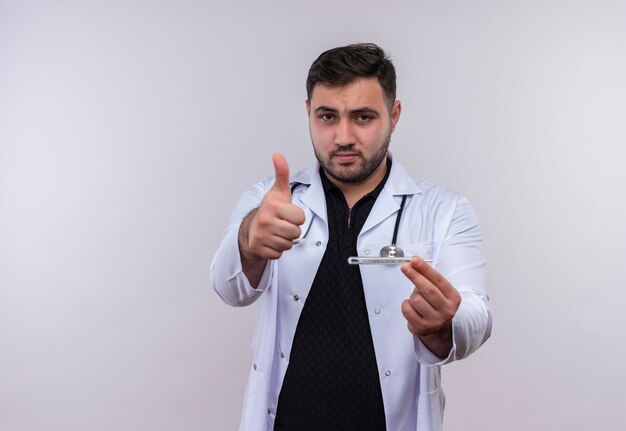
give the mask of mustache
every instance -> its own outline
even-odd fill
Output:
[[[330,153],[331,157],[336,155],[339,153],[343,153],[347,152],[362,156],[362,155],[361,151],[357,150],[354,149],[355,144],[349,144],[347,145],[337,145],[337,148]]]

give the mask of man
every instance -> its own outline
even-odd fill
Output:
[[[281,154],[273,154],[275,178],[259,183],[243,195],[237,205],[212,264],[212,286],[226,303],[236,306],[258,304],[253,361],[245,397],[241,430],[311,431],[343,430],[441,430],[444,398],[440,385],[440,365],[471,355],[491,335],[491,313],[485,290],[485,266],[480,228],[467,199],[422,180],[414,180],[388,151],[390,138],[400,118],[401,104],[396,98],[395,69],[381,48],[372,44],[359,44],[327,50],[312,64],[307,80],[307,111],[316,164],[290,178],[288,164]],[[404,264],[348,265],[349,256],[373,257],[381,254],[391,256],[415,256]]]

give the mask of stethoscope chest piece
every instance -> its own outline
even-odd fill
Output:
[[[391,246],[384,246],[380,251],[380,256],[383,257],[404,257],[404,253],[402,249],[399,248],[394,245],[389,245]]]

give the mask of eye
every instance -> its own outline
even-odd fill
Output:
[[[323,113],[319,115],[319,117],[321,120],[326,122],[331,121],[335,118],[334,114],[330,113]]]
[[[367,122],[371,121],[374,117],[370,115],[366,114],[360,114],[355,117],[357,122]]]

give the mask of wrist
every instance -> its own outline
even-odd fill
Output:
[[[433,332],[424,335],[420,335],[419,338],[422,342],[433,354],[441,359],[447,357],[453,346],[453,335],[452,322],[449,322],[439,329]]]
[[[258,209],[255,208],[244,218],[240,226],[238,234],[238,243],[241,260],[244,266],[253,265],[256,263],[263,262],[266,260],[255,253],[249,246],[249,232],[251,224]]]
[[[243,272],[249,280],[250,284],[253,288],[257,287],[262,277],[267,260],[257,255],[250,249],[248,237],[250,225],[256,211],[257,209],[253,210],[245,217],[240,226],[238,236],[238,241],[240,257]]]

